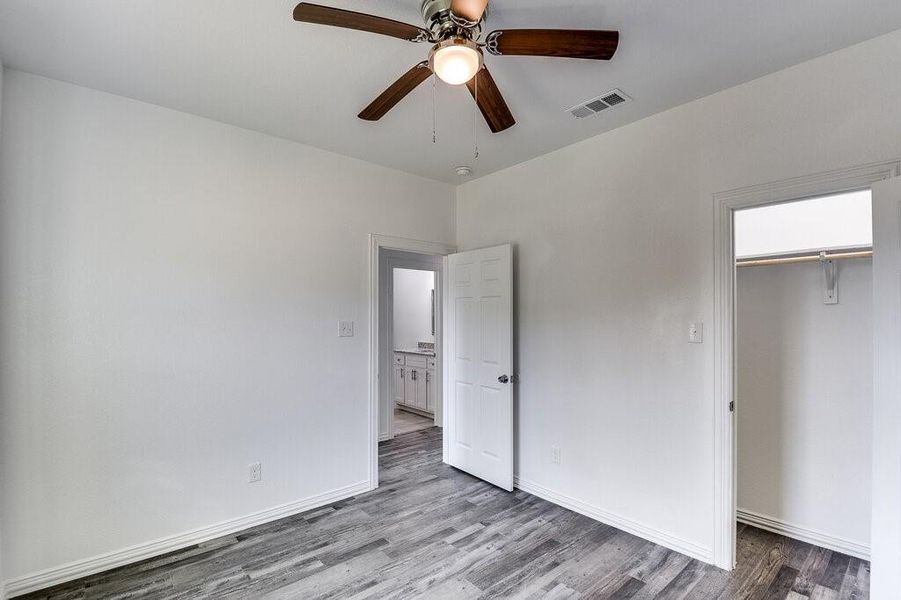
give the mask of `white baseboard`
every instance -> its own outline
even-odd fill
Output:
[[[870,547],[864,544],[805,527],[791,524],[772,517],[748,510],[739,508],[736,512],[737,521],[762,529],[788,537],[868,561],[870,556]]]
[[[165,554],[286,517],[311,510],[373,489],[370,481],[364,481],[327,492],[237,518],[187,532],[136,545],[90,558],[76,561],[6,581],[5,590],[10,598],[98,573]]]
[[[378,438],[378,442],[383,442],[392,439],[392,436],[388,433],[382,433],[384,434],[380,434]]]
[[[598,521],[701,561],[706,563],[713,564],[714,558],[712,549],[672,534],[655,529],[646,525],[610,512],[535,483],[523,480],[517,476],[513,478],[515,487],[548,501],[579,513]]]

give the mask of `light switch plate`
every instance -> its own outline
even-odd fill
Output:
[[[354,337],[354,321],[339,321],[339,337]]]
[[[703,322],[694,322],[689,325],[688,341],[691,343],[699,344],[703,343]]]

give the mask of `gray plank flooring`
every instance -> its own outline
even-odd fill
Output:
[[[395,435],[400,435],[434,427],[434,418],[428,418],[402,409],[396,408],[394,413]]]
[[[380,446],[381,487],[373,492],[174,553],[25,596],[30,599],[76,600],[89,599],[270,599],[517,598],[526,600],[578,598],[753,599],[863,599],[868,597],[869,563],[747,526],[739,526],[738,568],[728,573],[521,492],[506,493],[441,463],[440,429],[432,428],[400,436]]]

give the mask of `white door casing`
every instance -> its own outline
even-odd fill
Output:
[[[495,247],[452,254],[448,258],[448,274],[445,339],[448,388],[446,396],[445,433],[447,440],[447,463],[508,491],[513,489],[513,380],[512,248],[509,244]]]
[[[871,536],[871,598],[901,599],[901,176],[872,184],[873,222],[874,375],[872,527]]]

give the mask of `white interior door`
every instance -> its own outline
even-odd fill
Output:
[[[448,293],[445,361],[448,384],[445,399],[445,434],[447,438],[447,463],[504,489],[513,491],[513,366],[512,343],[513,326],[512,303],[512,249],[509,244],[495,247],[453,254],[448,257]]]
[[[872,598],[901,598],[901,483],[901,176],[873,185],[874,256],[873,260],[874,400],[873,423],[873,469],[871,555],[872,568],[871,593]]]

